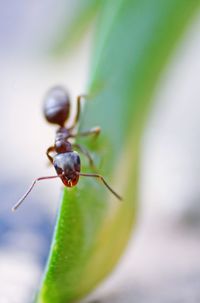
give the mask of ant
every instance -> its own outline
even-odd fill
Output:
[[[60,178],[66,187],[74,187],[78,182],[80,176],[87,177],[93,177],[101,180],[108,190],[120,200],[122,199],[109,185],[101,175],[94,173],[81,173],[81,164],[79,154],[72,148],[76,148],[88,158],[91,167],[94,167],[92,158],[87,150],[80,145],[71,143],[69,140],[80,136],[97,135],[101,132],[99,127],[90,128],[90,130],[78,133],[74,132],[74,128],[76,127],[80,117],[81,105],[81,98],[86,98],[85,94],[77,96],[77,108],[74,120],[70,127],[64,127],[70,115],[70,100],[67,92],[62,86],[55,86],[49,90],[45,98],[44,103],[43,112],[45,117],[48,122],[60,126],[56,132],[55,141],[54,145],[49,147],[46,152],[48,158],[55,168],[57,175],[53,176],[40,177],[34,180],[32,184],[28,190],[14,206],[12,210],[16,210],[21,204],[31,191],[35,185],[37,181],[56,178]]]

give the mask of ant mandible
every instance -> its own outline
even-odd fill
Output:
[[[81,108],[81,98],[85,98],[85,95],[79,95],[77,98],[77,108],[74,120],[70,127],[64,127],[70,115],[70,100],[68,94],[64,88],[60,86],[56,86],[49,90],[45,98],[43,111],[45,117],[48,122],[60,126],[56,132],[55,141],[54,145],[49,147],[46,152],[47,157],[54,166],[54,167],[58,175],[52,176],[40,177],[34,180],[32,184],[28,190],[14,206],[12,209],[13,211],[17,209],[32,190],[37,181],[56,178],[60,178],[66,187],[72,187],[77,184],[80,176],[99,178],[107,188],[109,190],[120,200],[122,199],[109,185],[101,175],[94,173],[81,173],[81,165],[80,158],[77,152],[73,150],[73,148],[77,149],[87,157],[91,166],[94,167],[92,158],[87,150],[80,145],[71,143],[69,139],[80,136],[97,135],[101,132],[99,127],[92,128],[88,131],[76,133],[74,129],[79,121]]]

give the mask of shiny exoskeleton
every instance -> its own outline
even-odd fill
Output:
[[[82,95],[77,97],[77,108],[75,117],[73,123],[70,125],[65,126],[70,116],[70,99],[66,90],[60,86],[56,86],[49,90],[45,97],[43,111],[46,120],[50,123],[58,125],[56,133],[54,145],[53,145],[48,148],[46,153],[48,158],[55,168],[57,175],[53,176],[42,177],[35,179],[28,190],[12,209],[15,211],[31,191],[37,181],[59,177],[65,186],[72,187],[77,184],[80,176],[99,178],[103,183],[118,199],[122,200],[122,198],[112,189],[101,175],[94,173],[81,173],[81,163],[79,155],[74,149],[78,150],[88,158],[90,166],[94,168],[93,160],[88,151],[82,146],[80,144],[72,143],[71,139],[79,136],[98,135],[100,131],[99,127],[92,128],[89,130],[82,132],[76,132],[75,129],[80,116],[80,106],[81,98],[86,96]]]

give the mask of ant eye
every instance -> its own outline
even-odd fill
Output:
[[[59,164],[54,163],[54,167],[58,175],[62,174],[63,173],[63,169],[62,168],[57,165]]]

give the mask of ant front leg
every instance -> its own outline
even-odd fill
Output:
[[[92,158],[88,150],[79,144],[75,144],[77,143],[73,144],[73,148],[74,147],[80,151],[80,152],[86,156],[89,162],[89,166],[90,165],[92,169],[95,169],[95,166]]]
[[[53,163],[53,158],[50,154],[50,153],[55,152],[55,148],[56,147],[52,146],[48,148],[46,152],[46,154],[48,158],[51,163],[52,165]]]

